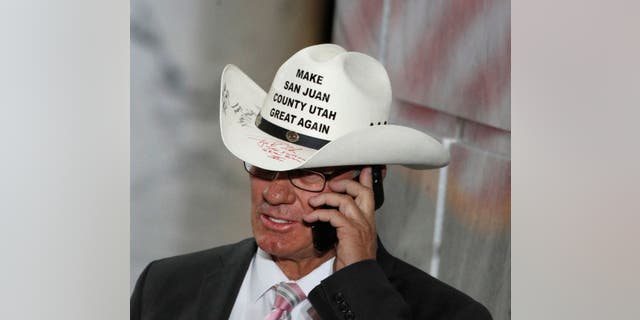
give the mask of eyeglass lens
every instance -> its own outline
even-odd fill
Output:
[[[300,169],[286,172],[291,183],[298,188],[307,191],[318,192],[324,189],[326,179],[324,174],[310,170],[304,169]],[[245,170],[253,176],[261,179],[270,181],[275,179],[280,172],[263,169],[245,162],[244,164]]]

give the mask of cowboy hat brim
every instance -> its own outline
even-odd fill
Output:
[[[275,171],[284,171],[302,168],[312,168],[333,166],[395,164],[403,165],[416,169],[430,169],[445,166],[449,161],[449,153],[439,142],[427,134],[411,128],[395,125],[373,126],[351,132],[336,139],[316,150],[273,137],[256,127],[255,120],[259,114],[266,92],[235,65],[227,65],[221,75],[220,124],[223,143],[231,153],[243,161],[262,168]]]

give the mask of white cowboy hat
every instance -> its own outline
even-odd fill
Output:
[[[429,169],[445,166],[449,160],[449,153],[440,143],[430,136],[415,129],[388,124],[391,101],[391,85],[384,67],[374,58],[358,52],[348,52],[340,46],[332,44],[321,44],[302,49],[286,61],[278,70],[268,94],[238,68],[228,64],[223,71],[221,79],[220,120],[222,140],[231,153],[247,163],[266,169],[275,171],[332,166],[398,164],[417,169]]]

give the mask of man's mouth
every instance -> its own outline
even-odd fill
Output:
[[[293,221],[282,219],[278,219],[273,217],[267,216],[267,220],[268,219],[273,222],[278,223],[285,224],[292,223]]]
[[[283,227],[287,227],[292,225],[296,223],[296,221],[279,218],[273,217],[269,215],[265,214],[261,214],[261,219],[268,225],[272,227],[279,227],[277,228]]]

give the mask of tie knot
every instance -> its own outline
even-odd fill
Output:
[[[287,283],[281,282],[275,286],[276,290],[276,297],[274,307],[283,311],[288,312],[297,304],[307,298],[306,296],[299,286],[295,283],[291,282]]]

